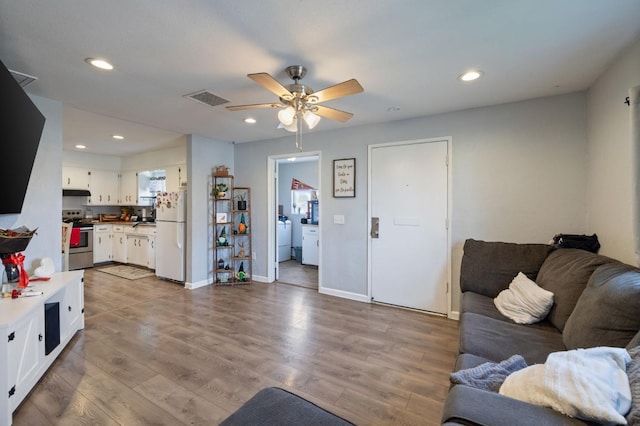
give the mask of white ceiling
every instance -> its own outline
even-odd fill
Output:
[[[621,50],[640,36],[640,0],[190,0],[82,1],[0,0],[0,58],[9,69],[38,77],[25,91],[64,103],[64,149],[72,149],[77,142],[86,145],[89,152],[121,156],[183,144],[185,134],[198,134],[215,140],[243,142],[293,135],[277,127],[276,109],[229,112],[223,106],[211,107],[186,99],[183,95],[206,89],[235,105],[277,101],[275,96],[245,76],[249,73],[267,72],[286,85],[290,82],[283,71],[287,65],[302,64],[309,70],[303,82],[317,90],[355,77],[365,89],[364,93],[326,102],[328,106],[356,114],[345,125],[324,118],[312,132],[402,119],[587,89]],[[114,63],[115,71],[104,72],[84,63],[86,57],[102,57]],[[463,85],[456,76],[473,67],[484,71],[483,79]],[[242,120],[249,115],[258,119],[257,124],[247,125]],[[110,136],[118,132],[127,140],[115,143]]]

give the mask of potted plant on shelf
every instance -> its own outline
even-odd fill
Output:
[[[212,191],[212,195],[216,198],[225,198],[228,187],[226,183],[218,183],[213,187]]]
[[[235,197],[237,201],[237,210],[246,210],[247,208],[246,194],[244,193],[240,193]]]

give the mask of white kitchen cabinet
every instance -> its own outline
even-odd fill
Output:
[[[182,164],[178,165],[169,166],[165,167],[166,175],[166,192],[175,192],[179,190],[181,186],[186,186],[187,182],[186,165]]]
[[[84,270],[56,273],[47,282],[32,282],[28,285],[35,291],[44,293],[38,296],[15,299],[0,299],[0,334],[4,336],[0,341],[0,395],[5,395],[0,400],[0,425],[10,425],[12,421],[12,413],[21,403],[55,360],[78,330],[84,328],[84,285],[83,280]],[[56,304],[60,315],[45,316],[45,305]],[[60,331],[58,342],[57,338],[56,329]],[[50,353],[45,354],[48,345]]]
[[[113,256],[112,255],[112,225],[99,224],[94,226],[93,235],[93,260],[94,264],[111,261]]]
[[[125,225],[127,263],[147,267],[151,269],[155,269],[155,238],[156,230],[155,225]]]
[[[151,269],[155,269],[156,265],[156,259],[155,254],[156,252],[155,247],[156,239],[154,235],[149,235],[148,238],[147,261],[147,267]]]
[[[318,265],[319,261],[319,240],[318,227],[317,225],[303,224],[302,227],[302,263],[309,265]]]
[[[123,225],[113,225],[112,236],[112,260],[116,262],[127,263],[126,246],[126,239]]]
[[[128,206],[132,205],[136,205],[138,201],[138,177],[136,171],[125,171],[120,174],[120,189],[119,204]]]
[[[119,186],[118,171],[95,169],[91,171],[89,188],[91,192],[91,196],[89,202],[92,205],[114,205],[118,204],[119,190]]]
[[[89,169],[70,166],[63,166],[62,181],[62,189],[89,189],[90,177],[90,173]]]

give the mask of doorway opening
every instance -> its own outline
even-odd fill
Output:
[[[320,222],[311,220],[319,214],[322,197],[320,186],[320,152],[307,152],[303,153],[269,156],[269,220],[268,257],[270,266],[268,277],[269,282],[276,281],[318,290],[321,286],[320,271]]]

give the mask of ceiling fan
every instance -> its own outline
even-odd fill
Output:
[[[299,65],[287,66],[285,72],[295,82],[284,86],[267,73],[258,73],[246,75],[251,79],[279,97],[279,103],[268,103],[232,106],[225,107],[231,111],[262,108],[279,108],[278,117],[283,128],[296,133],[296,147],[302,151],[301,138],[303,120],[310,129],[314,128],[322,117],[342,122],[348,121],[354,114],[324,106],[319,104],[323,102],[359,93],[364,90],[357,80],[351,79],[316,92],[306,85],[299,82],[306,74],[306,67]]]

